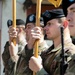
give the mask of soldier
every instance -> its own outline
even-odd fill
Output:
[[[30,15],[28,15],[27,19],[26,19],[26,24],[25,23],[26,41],[27,41],[27,45],[25,46],[25,50],[22,51],[22,52],[19,53],[19,55],[22,55],[19,58],[18,62],[17,62],[16,72],[15,75],[32,75],[32,71],[29,69],[28,63],[30,58],[33,55],[34,52],[33,52],[34,44],[36,39],[39,39],[39,46],[38,47],[39,47],[39,54],[41,54],[41,51],[43,51],[46,50],[48,48],[48,45],[46,44],[46,41],[44,40],[44,32],[43,32],[43,26],[45,25],[43,24],[43,18],[41,17],[40,21],[41,29],[39,31],[34,31],[37,32],[37,34],[36,34],[36,38],[32,36],[33,34],[31,34],[31,32],[34,32],[32,29],[34,29],[35,26],[36,18],[35,14],[30,14]],[[13,49],[16,49],[12,47],[15,47],[12,43],[11,41],[11,46],[10,46],[12,48],[12,51]],[[38,35],[38,33],[40,33],[40,35]],[[35,28],[38,29],[38,27]],[[32,31],[31,30],[32,30]],[[40,37],[40,38],[39,38]],[[15,50],[14,51],[15,51]]]
[[[75,7],[75,0],[63,0],[62,2],[62,6],[64,13],[67,18],[67,19],[69,22],[69,28],[72,39],[72,40],[75,45],[75,11],[74,13]]]
[[[38,58],[37,58],[33,56],[30,58],[29,63],[29,67],[32,71],[36,72],[37,75],[60,75],[60,67],[61,55],[60,57],[61,53],[61,48],[62,50],[61,42],[61,38],[60,27],[63,26],[64,28],[64,35],[63,33],[64,37],[63,36],[64,40],[64,50],[65,54],[66,54],[68,55],[67,60],[68,64],[70,61],[73,54],[74,56],[75,52],[75,47],[72,43],[70,36],[69,30],[68,28],[68,24],[67,22],[67,26],[65,22],[66,22],[66,18],[64,14],[62,9],[54,9],[52,10],[48,10],[43,13],[44,23],[45,26],[44,29],[46,32],[47,38],[51,40],[53,40],[53,45],[47,50],[41,53],[41,56],[42,57],[38,56]],[[66,69],[67,68],[65,68],[64,73]],[[67,59],[65,58],[64,58],[65,60]]]
[[[63,0],[62,2],[62,6],[64,13],[67,18],[67,19],[69,22],[69,28],[72,39],[73,44],[75,44],[75,11],[74,13],[75,9],[75,0]],[[66,75],[75,75],[75,54],[74,54],[71,61],[70,60],[70,64],[68,66]]]
[[[9,41],[7,41],[4,47],[4,52],[3,50],[2,57],[4,66],[5,70],[4,68],[5,74],[6,75],[13,75],[13,72],[14,62],[18,62],[15,60],[14,54],[13,56],[14,53],[10,50],[12,49],[9,49],[11,39],[12,39],[10,35],[12,35],[12,30],[14,29],[12,26],[12,22],[13,21],[9,20],[7,21],[7,25],[9,29],[8,31],[9,35]],[[25,22],[24,21],[20,19],[16,19],[16,23],[17,27],[16,27],[18,35],[17,36],[17,43],[19,44],[18,51],[19,52],[24,49],[25,43],[26,45],[25,34],[24,30],[25,28]],[[12,36],[12,37],[13,37],[14,36]],[[16,52],[17,52],[17,51],[16,50]],[[10,55],[10,53],[11,53],[11,54]],[[16,53],[15,52],[15,54],[16,54]],[[12,55],[12,56],[11,57],[11,55]]]

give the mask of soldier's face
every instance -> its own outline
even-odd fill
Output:
[[[18,32],[18,33],[24,31],[25,27],[25,25],[19,25],[18,27],[18,24],[16,28]]]
[[[59,24],[57,19],[53,19],[49,21],[48,21],[45,27],[44,28],[45,32],[46,31],[47,38],[51,40],[53,40],[59,37],[60,35],[60,26],[59,28],[60,24]]]
[[[17,38],[18,42],[24,41],[25,37],[25,33],[24,28],[25,30],[25,25],[20,25],[16,27],[18,33],[17,37],[18,36]]]
[[[25,26],[26,37],[26,41],[28,41],[31,36],[30,33],[31,33],[31,29],[34,28],[35,24],[34,26],[34,23],[27,23],[26,28]]]
[[[75,36],[75,3],[71,5],[70,5],[67,10],[68,14],[67,12],[67,19],[69,22],[69,27],[71,36]]]

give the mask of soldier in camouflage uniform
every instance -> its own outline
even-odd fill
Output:
[[[35,37],[32,37],[32,35],[31,32],[35,32],[32,29],[34,29],[35,26],[35,20],[36,20],[36,17],[35,14],[31,14],[27,17],[27,20],[26,19],[25,32],[26,32],[26,41],[27,41],[27,45],[25,46],[25,50],[22,51],[22,52],[19,53],[20,56],[17,64],[16,71],[15,75],[32,75],[33,73],[29,68],[28,62],[29,63],[29,59],[30,59],[30,57],[34,54],[33,48],[34,48],[34,44],[36,39],[39,39],[39,46],[38,47],[39,47],[39,54],[41,54],[41,51],[44,51],[45,50],[48,49],[48,46],[45,40],[44,39],[43,25],[45,25],[43,24],[43,18],[41,17],[41,19],[40,19],[41,30],[38,31],[36,31],[37,32],[37,34],[36,34],[36,39],[34,39]],[[38,33],[42,34],[39,36]],[[10,46],[13,47],[13,45]],[[36,27],[37,28],[37,27]],[[32,31],[31,31],[32,30]],[[40,37],[40,38],[39,38]]]
[[[69,29],[68,28],[68,24],[66,20],[66,18],[62,10],[63,9],[54,9],[52,10],[48,10],[43,13],[44,23],[44,25],[46,25],[44,28],[44,29],[46,32],[47,38],[51,40],[53,40],[53,45],[47,50],[41,53],[41,57],[39,56],[37,57],[39,58],[37,58],[33,56],[30,58],[29,63],[29,67],[32,71],[36,72],[36,75],[60,75],[60,69],[61,53],[61,48],[62,50],[61,42],[61,38],[60,27],[63,26],[64,28],[64,35],[63,33],[64,37],[63,37],[64,39],[64,51],[66,55],[67,53],[67,61],[65,57],[64,59],[68,62],[69,66],[68,66],[66,71],[66,68],[64,69],[65,75],[75,75],[75,71],[74,70],[75,70],[75,66],[72,65],[75,63],[75,62],[71,62],[74,61],[75,61],[74,55],[75,53],[75,47],[72,43],[72,41],[70,37]],[[73,68],[73,71],[72,69],[70,68]],[[70,72],[71,71],[73,72]]]
[[[73,44],[75,44],[75,11],[74,13],[75,9],[75,0],[63,0],[62,2],[62,6],[64,13],[67,18],[67,19],[69,22],[69,28],[72,39]],[[73,55],[72,59],[69,66],[68,65],[67,74],[65,75],[75,75],[75,55]]]
[[[9,47],[10,46],[10,42],[8,41],[7,41],[4,47],[4,52],[3,50],[2,56],[4,68],[5,75],[14,75],[13,72],[14,66],[16,61],[17,62],[16,60],[15,62],[15,60],[11,58]],[[16,28],[18,33],[17,37],[17,41],[19,46],[18,47],[18,52],[19,52],[24,49],[25,43],[26,45],[25,34],[24,30],[25,28],[25,22],[24,21],[20,19],[16,19],[17,28]],[[10,37],[9,41],[11,39],[10,32],[11,34],[13,29],[12,25],[12,21],[10,19],[9,21],[8,19],[7,24],[9,28],[8,33],[9,31],[9,39]],[[20,38],[20,36],[21,36],[21,37]]]

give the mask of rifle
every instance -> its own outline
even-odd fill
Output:
[[[65,54],[64,47],[64,34],[63,36],[64,32],[63,34],[64,28],[63,26],[60,27],[61,33],[61,45],[62,47],[60,57],[61,57],[60,66],[60,75],[64,75],[67,67],[68,66],[67,59],[67,55]]]

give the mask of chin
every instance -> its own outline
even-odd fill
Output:
[[[47,37],[47,39],[51,40],[51,37]]]

